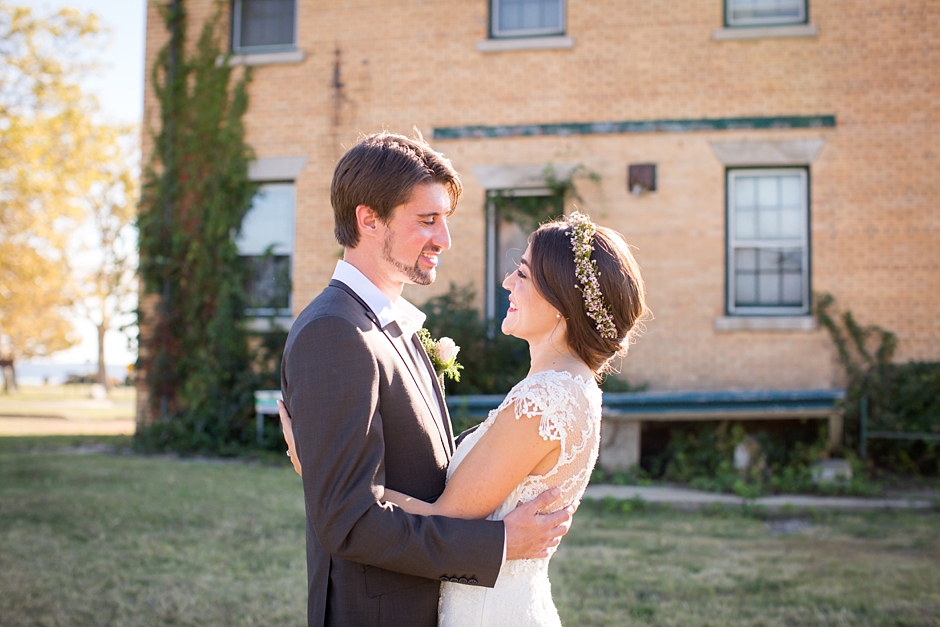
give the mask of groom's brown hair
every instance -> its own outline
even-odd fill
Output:
[[[462,188],[459,177],[448,159],[430,147],[419,134],[414,138],[384,132],[365,137],[341,158],[335,169],[331,185],[331,202],[334,213],[334,235],[342,247],[355,248],[360,239],[355,210],[360,205],[369,206],[385,224],[391,219],[394,208],[409,201],[416,186],[427,183],[443,184],[451,200],[451,214],[455,210]]]

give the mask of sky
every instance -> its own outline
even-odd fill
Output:
[[[110,33],[110,44],[99,56],[101,71],[84,79],[83,87],[98,97],[105,121],[118,124],[141,123],[143,107],[144,59],[146,0],[11,0],[9,4],[30,7],[41,15],[48,15],[67,5],[85,12],[95,12]],[[93,325],[76,319],[74,324],[83,337],[81,344],[52,356],[48,361],[76,364],[97,363],[97,337]],[[107,335],[105,343],[106,364],[125,365],[136,362],[136,356],[128,351],[125,336],[113,331]]]
[[[93,12],[98,15],[102,23],[110,32],[111,42],[99,59],[102,67],[98,74],[87,77],[83,84],[89,91],[97,95],[105,114],[109,116],[109,121],[120,123],[137,123],[142,120],[146,0],[11,0],[11,4],[33,8],[41,15],[49,14],[65,6],[76,8],[85,13]]]

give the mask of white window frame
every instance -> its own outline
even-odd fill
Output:
[[[267,45],[253,46],[241,46],[240,40],[241,34],[243,0],[233,0],[232,9],[232,28],[231,37],[233,54],[242,55],[248,54],[282,52],[288,52],[297,50],[299,13],[299,0],[294,0],[294,8],[293,41],[288,44]]]
[[[808,0],[782,0],[785,2],[790,2],[800,5],[800,15],[796,18],[773,17],[759,18],[747,18],[733,19],[733,6],[742,0],[724,0],[725,10],[725,23],[727,27],[746,27],[798,25],[808,23]],[[772,3],[775,0],[766,0]]]
[[[267,181],[261,182],[258,191],[259,195],[264,188],[290,188],[293,194],[293,209],[290,223],[291,231],[291,240],[288,246],[272,247],[272,254],[279,256],[285,256],[289,257],[290,276],[291,282],[287,305],[282,308],[258,308],[248,307],[245,311],[246,316],[250,318],[260,318],[272,316],[283,317],[292,317],[294,289],[293,279],[294,275],[293,269],[295,260],[297,198],[296,193],[296,183],[292,181]],[[239,257],[260,257],[256,254],[243,254],[239,245]]]
[[[726,207],[726,292],[727,296],[726,309],[729,316],[782,316],[807,315],[810,311],[810,241],[809,218],[809,175],[807,167],[793,167],[791,168],[775,168],[727,169],[726,174],[727,202]],[[735,233],[734,211],[736,206],[736,178],[744,176],[770,176],[799,174],[802,186],[802,205],[801,232],[798,237],[786,239],[738,239]],[[801,265],[801,304],[797,306],[736,306],[736,251],[740,248],[802,248]]]
[[[498,17],[500,0],[490,0],[490,35],[492,39],[503,39],[529,37],[540,37],[564,35],[566,30],[566,10],[567,0],[559,0],[559,28],[544,29],[520,29],[506,30],[500,29]]]

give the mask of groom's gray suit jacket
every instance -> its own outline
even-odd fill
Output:
[[[297,318],[289,334],[282,363],[282,392],[293,421],[293,429],[302,469],[307,519],[308,626],[436,626],[440,582],[446,580],[493,587],[501,564],[504,538],[503,522],[458,520],[441,517],[421,517],[377,505],[374,488],[381,485],[430,502],[443,493],[447,465],[454,449],[451,428],[442,397],[443,423],[432,409],[439,388],[430,389],[418,373],[396,322],[382,330],[374,313],[350,288],[335,279]]]

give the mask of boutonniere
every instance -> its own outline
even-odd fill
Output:
[[[443,388],[443,380],[445,376],[459,383],[462,365],[455,360],[460,349],[450,337],[443,337],[435,341],[427,329],[422,328],[417,331],[418,338],[428,355]]]

